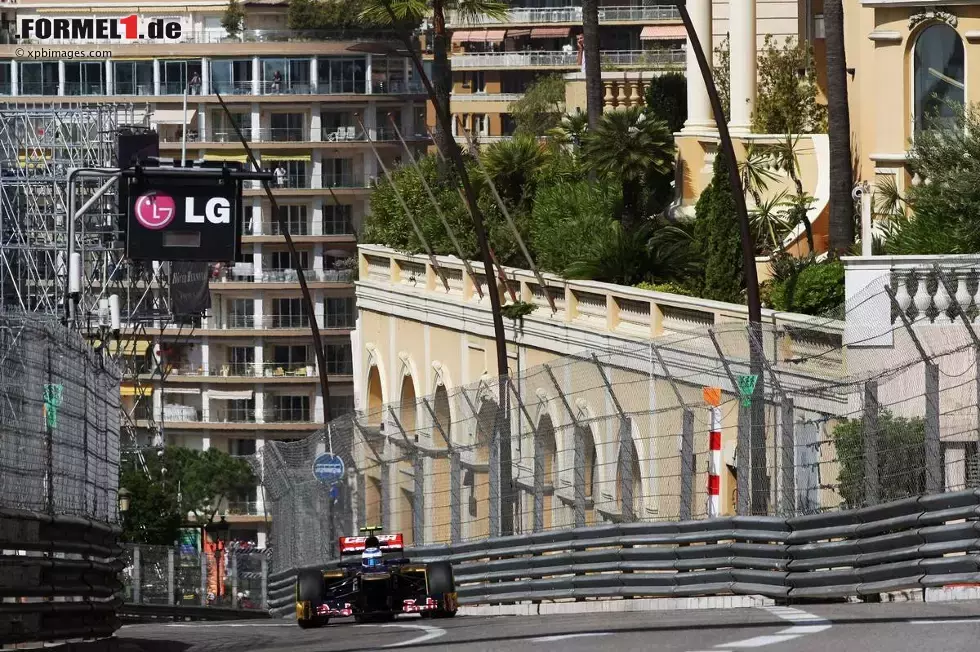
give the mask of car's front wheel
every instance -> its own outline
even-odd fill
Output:
[[[431,562],[426,567],[427,594],[439,603],[440,607],[433,613],[433,617],[440,618],[454,617],[457,612],[454,601],[451,608],[447,608],[448,599],[450,595],[455,596],[456,591],[452,567],[448,561]]]
[[[329,623],[329,618],[315,615],[315,610],[325,601],[326,591],[322,573],[317,570],[306,570],[299,573],[297,577],[297,601],[301,603],[309,602],[312,612],[309,618],[301,618],[302,614],[297,614],[297,621],[300,627],[304,629],[321,627]]]

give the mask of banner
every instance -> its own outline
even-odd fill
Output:
[[[171,309],[174,316],[200,316],[211,307],[211,297],[209,289],[209,283],[211,275],[211,267],[209,263],[171,261],[170,286]]]

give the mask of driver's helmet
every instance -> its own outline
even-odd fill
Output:
[[[377,547],[369,547],[364,550],[362,554],[362,566],[365,568],[375,568],[382,565],[382,551]]]

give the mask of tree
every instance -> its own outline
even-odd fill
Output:
[[[565,114],[556,126],[548,132],[549,144],[576,152],[581,147],[588,129],[588,119],[585,113]]]
[[[817,76],[812,49],[808,44],[798,42],[792,37],[788,37],[782,47],[778,46],[772,35],[766,35],[763,50],[759,56],[758,67],[759,73],[757,97],[753,118],[753,130],[758,133],[779,134],[822,133],[827,129],[827,108],[817,102],[818,90]]]
[[[431,4],[426,0],[363,0],[365,6],[360,15],[362,19],[383,25],[392,25],[391,16],[395,16],[398,26],[418,25],[431,14],[433,26],[433,54],[431,79],[437,104],[446,115],[450,115],[450,99],[452,88],[452,79],[449,58],[449,44],[446,17],[447,12],[453,12],[461,22],[475,22],[484,15],[503,21],[507,13],[507,4],[493,0],[432,0]],[[438,123],[435,134],[436,144],[442,152],[447,152],[453,136],[444,132]]]
[[[645,101],[648,115],[656,119],[666,122],[671,133],[677,133],[683,128],[687,115],[686,74],[678,72],[668,72],[652,79],[645,92]]]
[[[335,30],[362,28],[377,28],[390,22],[380,23],[372,17],[361,16],[366,4],[366,0],[290,0],[287,11],[287,24],[291,30],[306,31]]]
[[[877,442],[879,471],[879,504],[925,493],[925,427],[923,419],[896,417],[889,410],[883,409],[878,414]],[[865,434],[862,419],[844,419],[835,426],[832,435],[839,464],[839,491],[844,502],[850,509],[868,505],[865,494],[864,455]]]
[[[596,129],[603,112],[604,95],[601,77],[601,68],[599,35],[598,0],[582,0],[583,30],[583,45],[586,85],[586,96],[588,123],[590,129]]]
[[[928,127],[917,134],[908,156],[910,172],[922,181],[909,187],[903,200],[895,188],[884,188],[879,197],[889,213],[890,233],[885,243],[886,252],[895,255],[973,254],[980,250],[980,229],[976,217],[980,212],[980,140],[980,109],[976,106],[954,108],[955,124],[939,123],[935,115],[927,121]],[[904,216],[905,205],[911,210],[911,217]]]
[[[697,288],[703,298],[741,304],[745,287],[741,250],[741,242],[727,164],[723,155],[715,158],[712,182],[701,194],[695,208],[696,216],[694,232],[695,245],[704,267],[703,274]]]
[[[511,104],[509,110],[516,123],[516,134],[536,136],[545,136],[550,130],[559,126],[564,109],[565,97],[565,79],[559,75],[549,75],[536,81],[527,88],[522,98]]]
[[[591,258],[596,234],[608,227],[620,210],[621,192],[618,183],[602,180],[591,183],[581,178],[576,180],[552,184],[541,188],[536,195],[531,215],[529,245],[536,262],[542,270],[557,274],[564,274],[570,265],[577,261]]]
[[[826,60],[829,127],[828,131],[829,149],[829,176],[830,180],[829,197],[829,246],[832,253],[846,252],[853,244],[855,239],[854,216],[851,140],[851,130],[849,112],[843,7],[842,0],[826,0],[824,7],[824,18],[826,38]]]
[[[844,283],[844,266],[838,259],[832,259],[822,263],[811,263],[800,267],[786,279],[776,281],[773,286],[771,296],[773,308],[780,311],[793,312],[817,316],[836,316],[845,304]]]
[[[713,68],[712,75],[723,110],[726,122],[730,121],[730,106],[731,100],[730,77],[730,39],[727,33],[723,40],[715,50],[717,64]]]
[[[672,135],[666,122],[648,117],[640,107],[631,107],[624,110],[605,112],[596,127],[590,130],[586,136],[584,146],[584,158],[587,166],[594,172],[617,180],[622,184],[623,202],[623,226],[628,231],[640,222],[647,207],[643,201],[644,188],[672,175],[674,160],[674,145]]]
[[[229,1],[221,20],[221,25],[226,31],[230,37],[235,38],[243,31],[246,15],[244,8],[239,0],[229,0]]]
[[[499,193],[510,209],[527,210],[533,200],[537,184],[548,162],[548,153],[534,137],[527,135],[517,135],[512,140],[492,144],[483,155],[484,163]]]
[[[193,515],[195,524],[199,526],[213,521],[223,501],[233,498],[253,488],[257,481],[249,464],[245,461],[213,448],[203,452],[170,445],[157,454],[149,453],[144,456],[146,471],[135,457],[125,461],[121,470],[120,485],[130,491],[130,508],[124,519],[124,541],[160,545],[172,545],[177,538],[179,529],[186,524],[188,515]]]

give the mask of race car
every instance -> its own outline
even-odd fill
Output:
[[[375,534],[380,528],[366,528],[360,531],[368,536],[342,537],[338,541],[341,557],[358,556],[354,561],[341,561],[336,569],[322,570],[306,570],[299,573],[296,585],[296,606],[297,622],[302,629],[327,625],[330,618],[353,616],[356,622],[391,621],[401,613],[418,613],[423,617],[454,617],[457,612],[457,598],[452,567],[448,561],[414,564],[404,557],[404,538],[402,534]]]

